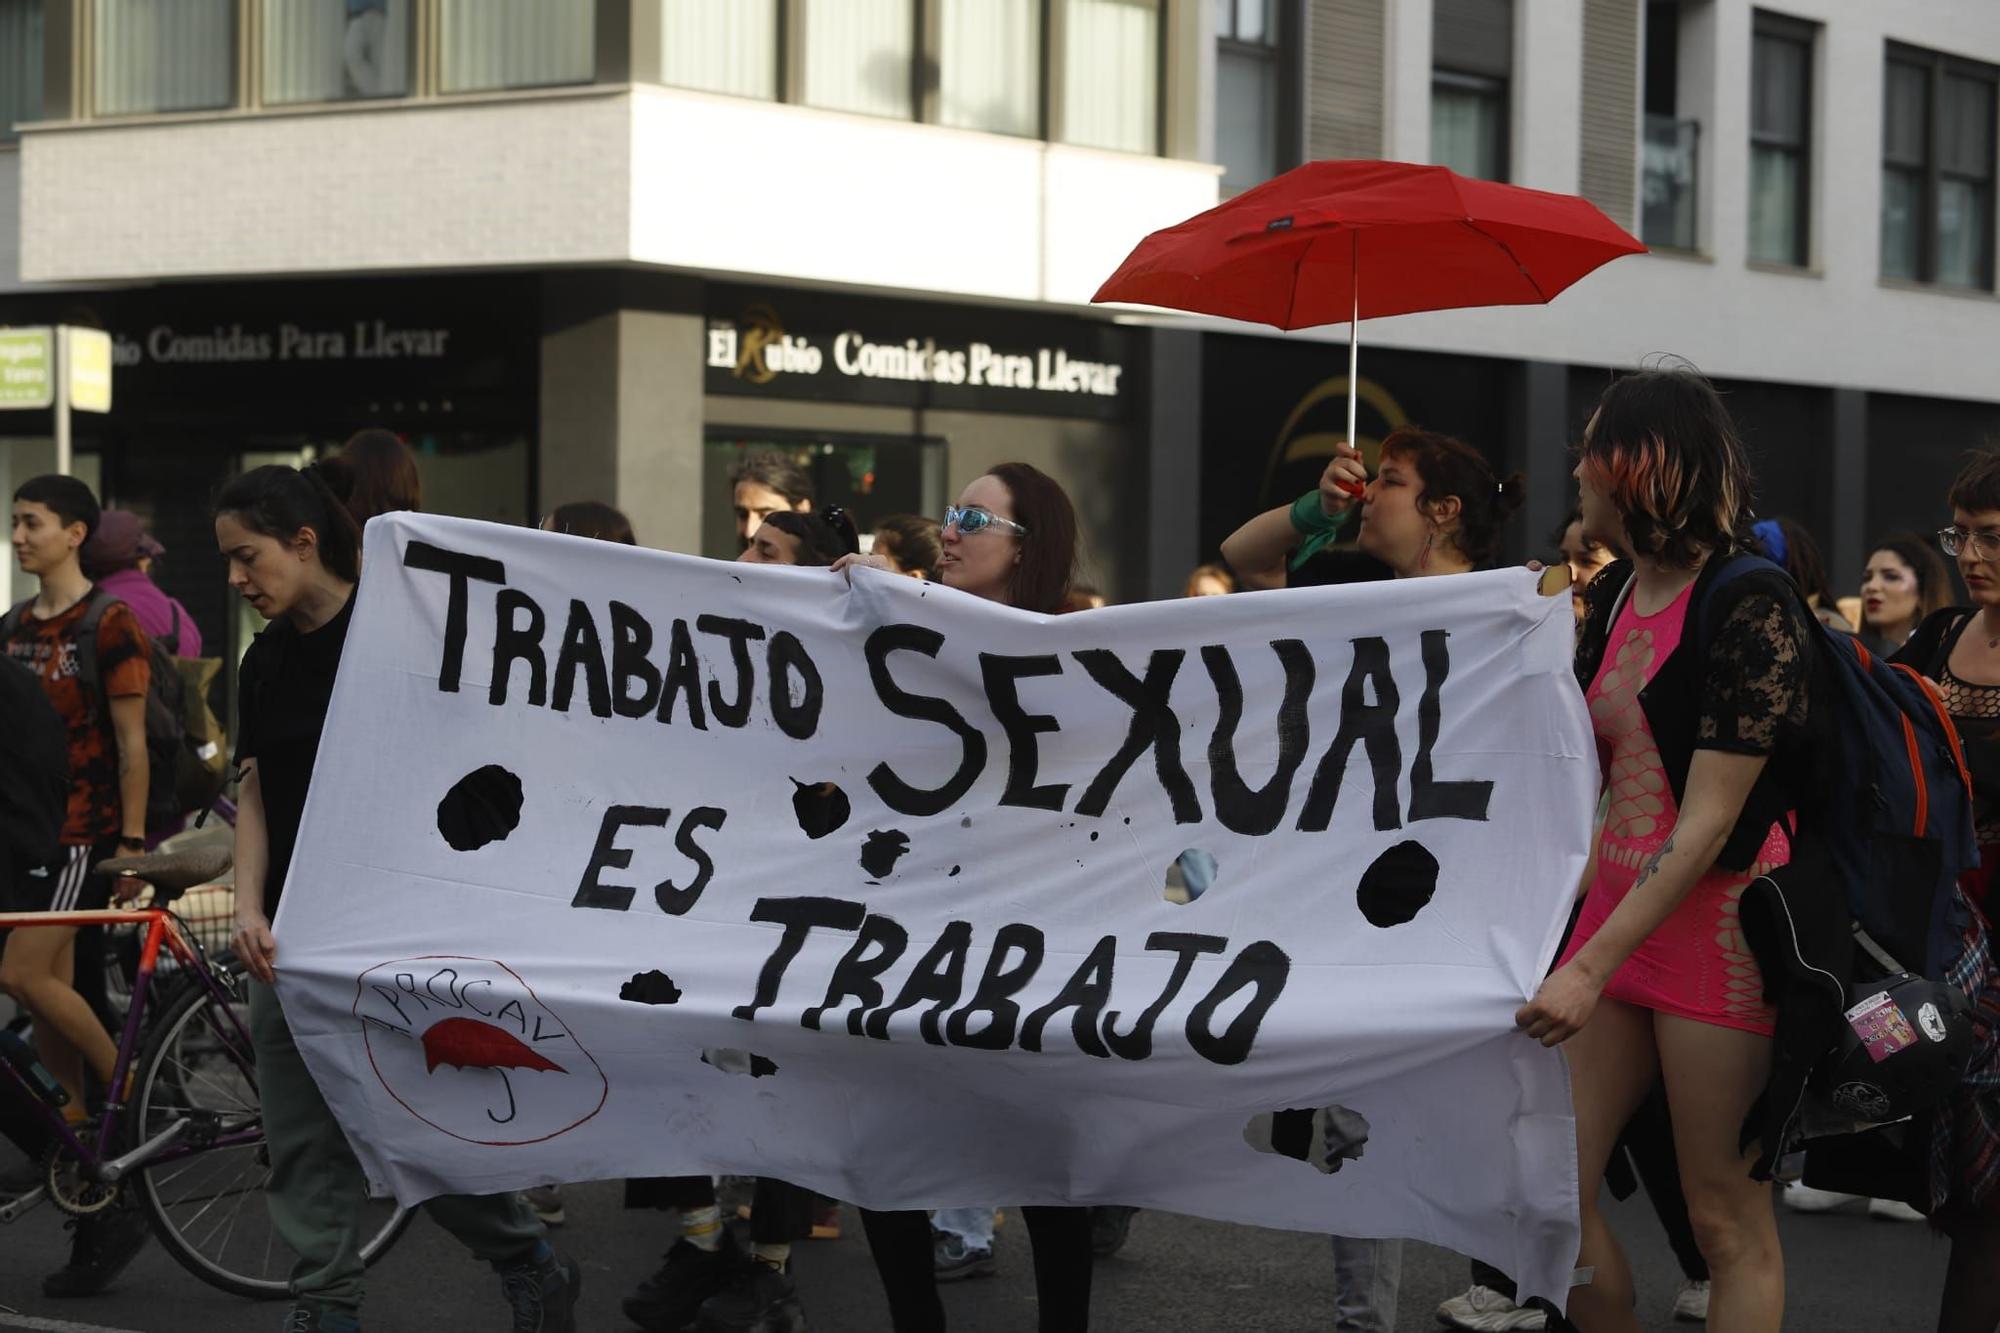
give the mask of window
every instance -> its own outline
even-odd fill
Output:
[[[0,0],[0,143],[16,138],[16,123],[40,118],[42,95],[43,27],[41,0]]]
[[[1885,70],[1880,258],[1882,276],[1986,291],[1993,288],[1995,87],[2000,73],[1994,67],[1903,47],[1891,47]]]
[[[1648,247],[1695,251],[1698,247],[1697,195],[1700,155],[1700,122],[1680,116],[1680,55],[1682,14],[1678,0],[1650,0],[1646,9],[1640,233]]]
[[[662,0],[661,31],[661,82],[682,87],[770,100],[778,94],[778,0]]]
[[[1433,15],[1433,72],[1431,106],[1431,159],[1468,176],[1505,181],[1508,175],[1509,113],[1513,36],[1512,0],[1436,0]]]
[[[328,5],[319,0],[263,0],[263,99],[269,103],[334,101],[401,96],[410,93],[411,0],[351,0],[341,5]]]
[[[940,13],[938,122],[945,125],[1022,136],[1042,134],[1041,89],[1042,36],[1040,0],[944,0]]]
[[[95,47],[94,54],[95,111],[102,116],[222,108],[235,100],[234,0],[94,0]]]
[[[1295,86],[1284,52],[1294,42],[1291,7],[1285,0],[1217,0],[1216,113],[1216,156],[1224,168],[1223,189],[1230,194],[1252,187],[1295,165],[1299,158]]]
[[[1161,62],[1160,0],[1063,0],[1066,50],[1063,75],[1063,139],[1071,144],[1149,154],[1158,152],[1160,137],[1159,77]]]
[[[1816,32],[1814,26],[1758,12],[1753,32],[1748,256],[1754,261],[1803,267],[1808,263],[1810,237],[1808,184],[1811,141],[1811,70]]]
[[[555,4],[544,0],[441,0],[441,83],[444,92],[464,92],[591,82],[595,73],[595,5],[581,0]]]
[[[803,102],[816,107],[905,119],[913,118],[915,25],[912,0],[805,0],[803,7]]]

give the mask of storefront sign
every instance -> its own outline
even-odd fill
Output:
[[[84,328],[68,328],[63,332],[67,363],[64,369],[68,384],[68,403],[73,409],[98,413],[109,413],[112,401],[113,346],[111,336],[103,330]]]
[[[205,328],[189,328],[161,323],[134,337],[120,333],[114,350],[117,365],[300,362],[362,361],[434,361],[446,357],[453,330],[441,327],[401,327],[377,317],[338,324],[282,322],[266,328],[237,322]]]
[[[47,327],[0,329],[0,409],[46,409],[53,401],[53,331]]]
[[[710,316],[703,350],[709,392],[906,403],[913,405],[1076,415],[1119,415],[1128,394],[1128,375],[1121,331],[1089,321],[1059,321],[946,307],[918,309],[886,302],[836,302],[791,297],[744,300]]]

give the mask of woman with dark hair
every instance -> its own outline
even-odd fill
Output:
[[[1570,586],[1574,613],[1580,624],[1585,606],[1585,591],[1592,580],[1615,556],[1610,549],[1584,535],[1580,508],[1573,507],[1553,536],[1557,561],[1567,567],[1570,575]]]
[[[236,929],[232,945],[249,976],[249,1010],[269,1164],[266,1195],[275,1228],[298,1257],[291,1276],[291,1331],[341,1333],[357,1328],[364,1281],[356,1219],[367,1197],[367,1181],[295,1044],[274,985],[280,955],[269,925],[284,889],[351,614],[360,567],[359,532],[346,501],[317,464],[302,471],[276,465],[254,469],[223,487],[213,523],[231,588],[270,623],[249,648],[240,667],[237,756],[240,778],[235,836]],[[569,1333],[580,1278],[575,1264],[554,1255],[541,1224],[518,1194],[440,1197],[424,1204],[431,1216],[498,1271],[518,1328]]]
[[[783,511],[770,514],[756,530],[738,558],[740,562],[825,567],[859,550],[858,536],[851,517],[835,505],[822,513]]]
[[[603,502],[587,500],[558,505],[540,525],[543,530],[636,546],[636,538],[631,523],[620,510]]]
[[[384,429],[365,429],[351,436],[338,453],[321,464],[338,489],[344,476],[347,496],[346,506],[356,523],[363,526],[373,516],[390,511],[422,511],[421,480],[414,453],[396,434]]]
[[[1595,1276],[1571,1293],[1569,1316],[1585,1333],[1637,1333],[1631,1271],[1600,1207],[1600,1188],[1615,1142],[1656,1083],[1664,1083],[1693,1230],[1711,1273],[1710,1322],[1738,1333],[1779,1329],[1785,1304],[1782,1260],[1769,1185],[1751,1177],[1758,1146],[1741,1146],[1746,1120],[1771,1081],[1777,1017],[1738,919],[1746,887],[1799,854],[1780,823],[1804,788],[1812,628],[1788,578],[1773,570],[1742,573],[1706,601],[1719,560],[1747,543],[1752,477],[1733,423],[1714,388],[1690,371],[1649,371],[1622,377],[1607,388],[1587,428],[1577,469],[1585,534],[1624,555],[1591,584],[1576,662],[1605,764],[1610,800],[1582,913],[1560,962],[1516,1021],[1547,1046],[1569,1041],[1583,1228],[1579,1268]],[[1697,625],[1713,626],[1697,648]]]
[[[1362,516],[1356,544],[1362,556],[1387,568],[1397,579],[1466,573],[1489,563],[1497,551],[1502,524],[1523,503],[1526,488],[1519,473],[1500,479],[1482,454],[1460,440],[1434,432],[1406,427],[1394,431],[1382,441],[1378,475],[1370,481],[1358,451],[1342,444],[1317,488],[1286,507],[1270,510],[1246,523],[1222,543],[1222,555],[1245,588],[1281,587],[1296,566],[1338,536],[1356,510]],[[1402,1252],[1400,1239],[1332,1237],[1335,1278],[1335,1328],[1363,1333],[1385,1333],[1396,1326]]]
[[[1027,463],[1005,463],[972,480],[948,509],[940,532],[943,546],[939,579],[946,586],[1009,606],[1049,615],[1058,613],[1065,602],[1078,560],[1078,527],[1073,505],[1059,483]],[[1093,1259],[1092,1210],[1086,1207],[1032,1206],[1022,1209],[1033,1245],[1038,1303],[1038,1327],[1045,1333],[1080,1333],[1087,1328]],[[863,1222],[897,1333],[927,1333],[945,1328],[944,1309],[937,1295],[938,1261],[929,1213],[919,1210],[880,1212],[863,1209]],[[833,566],[842,571],[861,564],[895,573],[886,555],[848,555]]]
[[[939,522],[935,519],[909,513],[884,517],[875,524],[873,552],[885,556],[897,572],[931,581],[937,578],[942,549]]]
[[[2000,867],[2000,452],[1973,453],[1949,489],[1952,523],[1938,534],[1969,592],[1969,603],[1930,614],[1894,658],[1932,679],[1959,733],[1972,782],[1975,837],[1980,847],[1979,865],[1961,877],[1960,889],[1971,902],[1957,960],[1948,960],[1947,974],[1972,996],[1976,1050],[1966,1077],[1950,1100],[1929,1114],[1930,1133],[1922,1137],[1926,1202],[1932,1223],[1952,1240],[1938,1326],[1939,1333],[1993,1333],[2000,1323],[2000,1141],[2000,951],[1987,924],[2000,906],[1992,881]]]
[[[1289,506],[1270,510],[1244,524],[1222,544],[1223,557],[1245,588],[1282,587],[1293,563],[1334,539],[1357,509],[1361,515],[1358,550],[1387,566],[1396,578],[1464,572],[1489,564],[1497,551],[1502,523],[1524,502],[1524,481],[1518,473],[1501,480],[1481,453],[1456,438],[1411,427],[1398,428],[1382,441],[1379,474],[1370,482],[1358,452],[1342,445],[1318,487]]]
[[[1912,533],[1893,533],[1877,541],[1871,549],[1861,588],[1863,606],[1861,643],[1877,656],[1889,656],[1901,649],[1924,618],[1950,606],[1953,592],[1947,567],[1929,543]]]

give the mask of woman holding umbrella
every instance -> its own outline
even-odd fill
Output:
[[[1750,1175],[1759,1147],[1741,1145],[1746,1117],[1771,1078],[1776,1017],[1738,919],[1745,888],[1797,853],[1783,826],[1805,750],[1813,628],[1789,578],[1753,569],[1707,596],[1721,559],[1749,540],[1751,475],[1730,416],[1712,387],[1692,372],[1654,371],[1626,376],[1607,388],[1587,428],[1578,469],[1585,534],[1627,555],[1592,582],[1576,659],[1611,791],[1584,908],[1563,958],[1516,1021],[1546,1046],[1569,1041],[1580,1167],[1581,1268],[1594,1276],[1571,1294],[1569,1317],[1587,1333],[1637,1333],[1631,1271],[1598,1203],[1604,1172],[1618,1135],[1656,1082],[1665,1086],[1693,1232],[1711,1271],[1710,1324],[1733,1333],[1776,1332],[1785,1310],[1782,1259],[1769,1186]],[[1704,651],[1694,640],[1699,625],[1710,626]]]
[[[1403,427],[1382,441],[1379,474],[1370,482],[1358,451],[1340,444],[1317,489],[1248,521],[1222,544],[1223,557],[1246,589],[1283,587],[1291,569],[1302,565],[1337,536],[1357,508],[1360,513],[1358,549],[1402,579],[1469,572],[1490,563],[1496,552],[1502,524],[1522,503],[1524,482],[1519,473],[1500,480],[1482,455],[1454,437]],[[1401,1241],[1333,1237],[1336,1284],[1336,1329],[1341,1333],[1387,1333],[1395,1327],[1401,1256]],[[1355,569],[1354,578],[1373,577]]]

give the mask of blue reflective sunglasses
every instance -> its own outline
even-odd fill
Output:
[[[974,535],[985,531],[996,530],[1018,536],[1027,536],[1028,530],[1025,526],[994,514],[982,507],[974,506],[967,507],[947,506],[941,527],[947,529],[956,525],[961,535]]]

